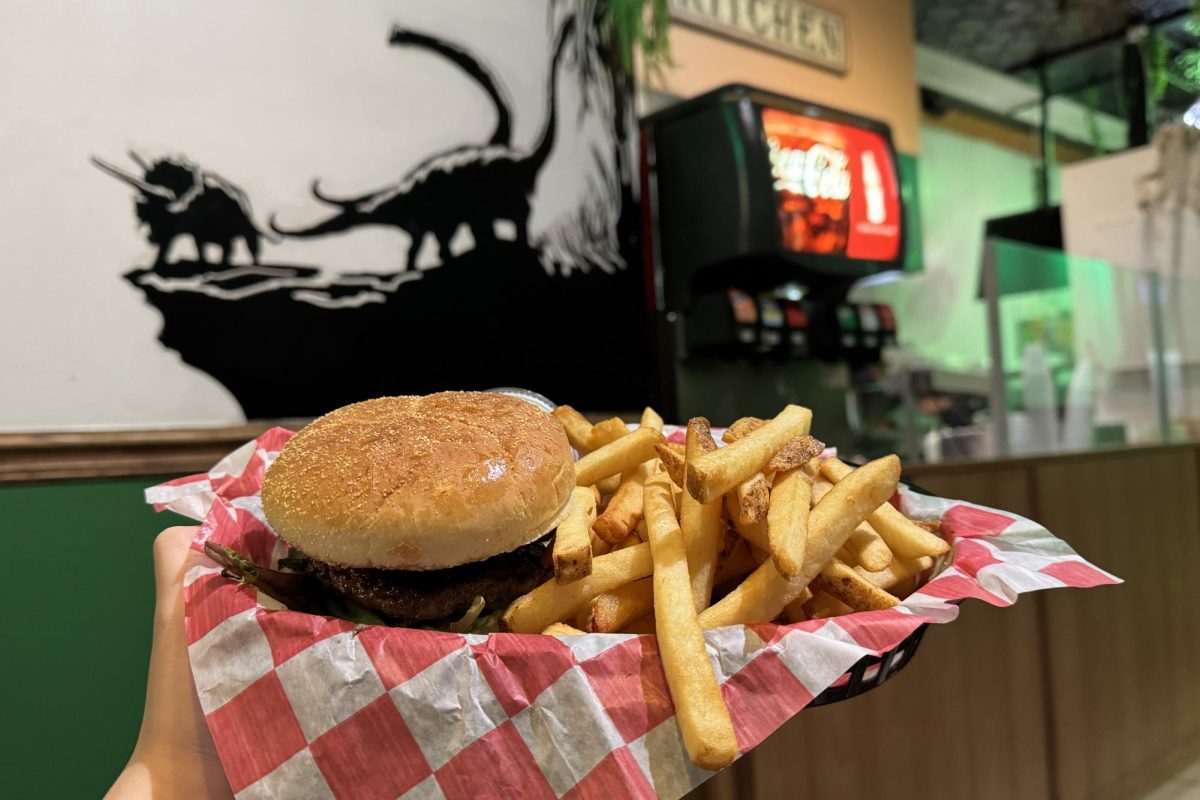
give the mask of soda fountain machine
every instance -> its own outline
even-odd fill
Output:
[[[820,423],[818,433],[830,443],[851,448],[860,413],[860,389],[876,377],[883,349],[895,342],[896,324],[888,306],[849,303],[846,296],[857,280],[898,266],[903,258],[903,215],[896,158],[889,129],[884,123],[742,85],[730,85],[664,109],[641,120],[645,206],[647,301],[654,328],[657,354],[657,401],[673,420],[706,413],[719,425],[745,414],[770,416],[790,401],[811,407]]]

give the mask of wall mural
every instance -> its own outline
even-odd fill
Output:
[[[387,225],[401,228],[415,245],[409,247],[406,269],[414,269],[417,246],[430,233],[436,240],[439,259],[448,259],[450,240],[460,225],[467,225],[477,248],[488,248],[496,241],[494,225],[505,220],[515,227],[515,242],[528,246],[528,218],[536,181],[552,149],[556,133],[556,92],[560,64],[575,19],[569,16],[559,33],[549,68],[545,104],[548,111],[536,144],[527,152],[513,147],[511,128],[511,111],[491,73],[467,52],[434,37],[397,29],[391,34],[390,43],[395,46],[423,46],[448,59],[479,84],[494,105],[498,121],[491,139],[485,144],[460,146],[426,159],[393,185],[353,199],[338,199],[322,194],[316,181],[311,192],[319,201],[339,209],[334,216],[308,228],[281,230],[273,220],[270,227],[279,234],[302,237],[328,235],[364,225]]]
[[[139,176],[97,157],[91,159],[92,163],[106,173],[126,183],[136,190],[135,215],[145,229],[148,241],[158,249],[153,268],[167,267],[167,256],[177,236],[187,236],[193,239],[197,253],[197,265],[205,264],[205,249],[210,243],[220,248],[219,265],[230,265],[230,255],[236,240],[243,240],[254,265],[259,264],[260,237],[269,236],[257,227],[245,192],[215,173],[201,169],[184,158],[163,158],[151,164],[132,150],[128,155],[143,173]]]
[[[322,94],[324,110],[343,101],[369,121],[364,128],[313,116],[294,100],[304,98],[307,64],[297,57],[296,74],[263,101],[280,108],[276,93],[292,98],[286,137],[275,147],[229,119],[201,135],[161,118],[181,103],[147,99],[143,116],[156,118],[154,138],[110,124],[78,158],[109,202],[124,210],[120,250],[94,252],[93,262],[110,265],[158,316],[160,344],[225,388],[247,419],[309,416],[373,395],[524,385],[558,400],[598,409],[633,408],[645,401],[643,278],[637,250],[636,172],[629,134],[634,128],[625,82],[599,26],[602,7],[563,0],[498,4],[406,4],[372,9],[371,37],[313,50],[362,82],[363,103],[354,107],[355,81]],[[373,115],[390,121],[395,151],[353,143],[360,130],[381,142]],[[402,108],[378,109],[383,83],[396,88]],[[345,144],[329,152],[320,130],[337,125]],[[228,411],[183,413],[197,421],[228,421]],[[506,48],[480,33],[520,30]],[[0,411],[0,428],[25,427],[37,412],[8,421]],[[465,25],[462,13],[500,18]],[[380,50],[396,61],[391,72],[381,71]],[[119,378],[109,375],[108,394],[120,395]],[[172,409],[161,422],[191,422]],[[194,3],[190,10],[203,16],[222,13]],[[151,381],[171,381],[172,373],[160,369]],[[193,102],[209,107],[220,102],[200,95]],[[242,150],[254,151],[257,160],[231,157]],[[98,423],[122,416],[100,410]],[[85,337],[79,347],[106,346]],[[280,152],[309,153],[283,161]],[[175,142],[160,133],[182,131]],[[64,427],[91,420],[65,419]]]

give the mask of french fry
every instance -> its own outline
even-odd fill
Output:
[[[582,455],[591,449],[590,443],[593,427],[591,423],[581,414],[572,407],[567,405],[563,405],[555,408],[552,414],[563,426],[572,447]]]
[[[743,539],[739,539],[719,566],[714,582],[714,586],[720,586],[734,580],[739,580],[758,567],[760,562],[754,557],[753,552],[748,542]]]
[[[567,584],[580,580],[591,573],[592,563],[592,524],[596,517],[597,498],[595,490],[591,486],[577,487],[572,492],[567,516],[557,529],[552,550],[555,579],[559,584]]]
[[[653,635],[656,631],[656,620],[653,614],[634,621],[630,623],[619,632],[624,633],[642,635]]]
[[[611,544],[622,541],[634,531],[642,518],[643,498],[643,485],[646,479],[651,473],[652,462],[644,462],[622,476],[620,485],[605,509],[592,524],[592,530],[603,539]]]
[[[793,624],[809,620],[807,614],[804,608],[804,603],[797,601],[790,602],[785,608],[784,616],[788,623]]]
[[[766,472],[775,472],[798,468],[806,464],[823,453],[825,449],[825,444],[810,435],[802,435],[789,440],[777,454],[771,459],[766,468]]]
[[[621,474],[617,474],[608,477],[597,482],[595,485],[600,494],[605,496],[609,496],[615,493],[619,487],[621,478]]]
[[[808,614],[804,607],[805,603],[812,599],[813,595],[811,590],[806,588],[800,595],[785,607],[784,614],[788,621],[792,623],[802,622],[808,619]]]
[[[631,622],[649,614],[653,608],[653,585],[651,579],[642,579],[597,596],[589,605],[589,618],[584,626],[585,631],[597,633],[610,633],[620,631]]]
[[[639,522],[635,532],[640,540],[643,542],[648,542],[648,534],[644,518]]]
[[[724,496],[725,511],[735,531],[746,540],[762,550],[770,551],[767,524],[765,519],[749,525],[742,524],[737,520],[738,513],[737,500],[730,492]]]
[[[590,623],[592,608],[595,598],[579,606],[567,619],[565,622],[573,627],[582,631],[586,634]]]
[[[589,441],[589,452],[593,451],[627,435],[631,432],[625,422],[619,418],[614,417],[602,421],[593,425]]]
[[[867,580],[853,568],[835,558],[828,563],[809,585],[813,591],[824,590],[857,611],[881,610],[897,605],[900,600]]]
[[[887,590],[892,589],[905,580],[921,573],[931,568],[935,560],[927,555],[913,559],[907,559],[896,557],[885,569],[878,571],[869,571],[860,566],[855,568],[863,578],[878,587]]]
[[[835,597],[824,591],[819,591],[814,594],[812,598],[805,606],[811,619],[820,619],[845,615],[853,612],[853,609]]]
[[[705,504],[699,502],[687,492],[681,492],[679,515],[695,609],[697,614],[709,605],[717,570],[717,562],[723,543],[724,527],[721,523],[721,499]],[[688,422],[686,444],[687,459],[691,460],[716,450],[717,446],[712,438],[707,419],[696,417]]]
[[[902,599],[909,597],[921,584],[920,575],[915,573],[898,582],[886,590],[891,594]],[[922,557],[926,559],[931,557]]]
[[[589,486],[610,476],[620,474],[656,457],[654,445],[663,442],[662,434],[651,428],[639,428],[625,436],[602,446],[575,461],[576,483],[580,486]]]
[[[771,487],[763,473],[759,472],[737,485],[732,493],[736,497],[738,512],[738,522],[745,525],[752,525],[765,518],[770,500]]]
[[[593,533],[591,540],[592,553],[594,557],[606,554],[611,551],[612,547],[609,543],[597,536]]]
[[[733,422],[724,432],[722,436],[723,441],[727,443],[731,443],[747,435],[765,424],[765,420],[755,417],[743,417]]]
[[[649,544],[642,544],[594,558],[590,576],[566,585],[561,585],[551,579],[512,602],[502,617],[502,624],[506,630],[519,633],[534,633],[542,631],[550,624],[564,619],[579,606],[598,595],[651,574],[653,568]]]
[[[808,532],[808,521],[811,503],[811,486],[809,477],[800,469],[796,468],[777,474],[771,493],[770,504],[767,514],[767,528],[769,551],[776,568],[782,577],[789,580],[799,573],[804,563]]]
[[[850,560],[856,565],[860,565],[869,571],[878,571],[884,569],[891,563],[893,556],[892,552],[876,531],[870,526],[869,522],[862,522],[851,535],[844,546]]]
[[[640,421],[640,426],[652,428],[660,432],[663,430],[664,422],[663,418],[652,408],[648,406],[643,411]]]
[[[767,560],[748,576],[746,580],[719,602],[700,614],[700,625],[706,629],[742,623],[770,621],[779,615],[787,604],[796,598],[841,547],[854,529],[876,508],[894,492],[899,478],[899,459],[893,455],[872,461],[837,483],[824,500],[810,511],[809,530],[804,562],[796,577],[789,581],[780,575],[772,560]]]
[[[804,465],[824,452],[825,444],[806,434],[789,439],[767,465],[764,471],[768,473],[794,469]],[[745,417],[736,421],[723,433],[722,438],[726,443],[731,443],[762,427],[764,420],[754,417]]]
[[[717,770],[731,763],[737,757],[737,744],[731,720],[706,651],[704,639],[692,600],[692,590],[682,532],[672,510],[667,476],[654,476],[647,481],[645,489],[645,513],[654,565],[652,581],[658,645],[667,682],[674,702],[683,743],[693,763],[704,769]]]
[[[685,444],[677,442],[669,441],[666,444],[667,448],[673,450],[683,456],[686,452]]]
[[[760,472],[789,439],[807,433],[812,417],[810,409],[788,404],[780,414],[751,433],[720,449],[688,462],[686,473],[687,491],[703,503],[711,502],[755,473]]]
[[[940,537],[926,530],[910,520],[888,502],[880,505],[869,517],[869,522],[896,555],[911,558],[922,556],[939,556],[949,551],[949,544]],[[855,471],[836,458],[829,458],[821,463],[821,473],[836,483]]]
[[[630,534],[620,542],[612,546],[612,550],[619,550],[634,546],[641,543],[641,540],[636,532]]]
[[[814,506],[820,502],[833,486],[832,482],[821,479],[816,479],[813,485],[813,496],[812,501]]]
[[[565,623],[557,622],[548,626],[541,633],[545,635],[566,636],[575,636],[586,635],[586,632]]]
[[[670,443],[656,445],[656,450],[667,474],[677,486],[683,487],[685,480],[685,455],[671,448]]]

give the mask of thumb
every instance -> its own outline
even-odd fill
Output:
[[[151,739],[140,744],[157,743],[164,736],[173,737],[178,728],[170,719],[179,713],[185,721],[194,715],[189,713],[195,705],[184,625],[183,590],[182,583],[191,541],[198,529],[194,527],[174,527],[163,531],[154,541],[153,554],[156,585],[156,599],[151,657],[147,690],[147,699],[141,739]]]
[[[156,603],[145,707],[141,730],[130,763],[110,792],[108,797],[229,797],[229,789],[198,701],[189,663],[184,618],[182,583],[191,543],[198,531],[197,527],[175,527],[164,531],[154,540],[153,555],[156,584]]]
[[[165,530],[159,534],[154,543],[153,553],[156,587],[156,600],[159,611],[172,609],[181,596],[183,575],[191,543],[199,529],[195,526],[177,526]]]
[[[156,604],[146,704],[139,746],[215,756],[212,742],[196,695],[190,667],[184,621],[183,580],[192,541],[198,531],[198,527],[175,527],[163,531],[155,540],[153,551],[156,585]]]

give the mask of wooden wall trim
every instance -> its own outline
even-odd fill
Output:
[[[261,422],[235,426],[207,428],[0,434],[0,484],[71,479],[91,479],[195,473],[205,471],[231,450],[276,425],[295,428],[304,424],[305,420],[287,420],[276,422]]]

